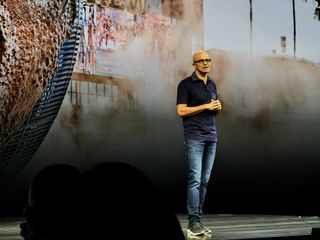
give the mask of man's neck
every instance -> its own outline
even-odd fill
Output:
[[[206,83],[208,79],[208,73],[204,73],[197,71],[195,71],[196,76],[201,80],[202,80]]]

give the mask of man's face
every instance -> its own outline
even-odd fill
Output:
[[[202,73],[209,73],[211,69],[211,60],[208,54],[209,53],[203,52],[198,52],[200,53],[196,53],[193,58],[193,66],[194,66],[196,71],[198,71]]]

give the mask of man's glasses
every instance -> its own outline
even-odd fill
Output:
[[[204,64],[204,62],[211,63],[211,59],[209,58],[207,59],[202,59],[192,62],[195,63],[199,63]]]

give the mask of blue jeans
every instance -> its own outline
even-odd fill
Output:
[[[184,143],[186,153],[188,170],[187,193],[187,204],[188,218],[189,222],[201,222],[202,209],[206,194],[207,190],[208,182],[210,178],[211,173],[215,157],[216,149],[216,142],[207,141],[201,140],[190,139],[186,139]]]

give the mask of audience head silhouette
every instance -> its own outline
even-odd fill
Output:
[[[48,181],[50,188],[54,189],[58,186],[62,186],[60,194],[51,194],[50,190],[46,188],[44,197],[41,192],[42,187],[37,187],[36,182],[32,184],[34,206],[53,207],[49,205],[44,206],[46,202],[54,203],[48,200],[47,196],[54,195],[54,201],[58,203],[59,209],[54,212],[47,209],[44,212],[43,220],[52,217],[56,221],[62,220],[60,225],[52,225],[58,227],[54,233],[51,232],[51,228],[44,227],[45,232],[49,230],[50,234],[45,234],[49,238],[32,238],[32,240],[48,239],[52,240],[71,239],[84,240],[135,239],[184,240],[185,238],[178,220],[174,213],[160,196],[154,189],[150,179],[137,168],[126,163],[118,162],[103,162],[84,172],[80,176],[74,172],[66,182],[68,183],[63,186],[61,178],[56,185]],[[47,185],[43,179],[54,177],[49,175],[45,176],[35,176],[35,181],[42,181],[41,185]],[[37,199],[44,202],[37,202]]]
[[[70,194],[76,181],[80,174],[80,171],[71,165],[63,164],[53,164],[42,168],[33,178],[29,190],[28,202],[24,210],[24,214],[27,221],[21,224],[21,236],[28,240],[49,239],[58,239],[64,232],[65,220],[64,216],[68,210],[70,205],[69,200],[71,196]]]
[[[178,220],[172,211],[168,207],[160,196],[154,189],[152,184],[148,177],[138,169],[126,163],[116,162],[105,162],[99,164],[95,167],[82,175],[79,181],[76,197],[76,209],[82,209],[76,213],[78,221],[76,225],[80,231],[77,231],[77,239],[155,239],[170,240],[185,239]]]

